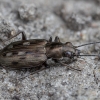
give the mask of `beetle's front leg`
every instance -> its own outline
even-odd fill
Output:
[[[52,59],[55,63],[59,63],[59,59]]]
[[[78,60],[73,58],[72,60],[71,58],[69,63],[68,61],[63,63],[61,61],[60,64],[66,66],[67,66],[68,69],[73,69],[74,70],[81,71],[83,69],[78,68],[74,68],[74,67],[67,65],[74,62]]]
[[[73,59],[69,59],[63,63],[68,64],[69,64],[77,60]],[[63,59],[52,59],[55,63],[59,63],[60,62],[65,60]]]
[[[58,63],[64,66],[67,66],[68,69],[73,69],[74,70],[81,71],[81,69],[74,68],[68,65],[68,64],[73,62],[77,60],[75,59],[70,59],[70,63],[69,61],[63,62],[60,61],[60,59],[51,59],[56,63]]]
[[[68,64],[72,63],[78,60],[73,58],[71,59],[70,59],[64,63]]]

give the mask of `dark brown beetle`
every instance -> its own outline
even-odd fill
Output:
[[[73,61],[75,57],[84,56],[96,56],[94,55],[80,55],[80,50],[77,49],[77,48],[85,45],[94,44],[94,43],[85,44],[80,46],[73,46],[72,43],[68,42],[64,43],[61,43],[59,38],[57,36],[54,41],[53,43],[51,36],[49,40],[41,39],[36,39],[26,40],[26,37],[24,33],[22,32],[21,32],[17,34],[23,33],[22,34],[22,41],[20,41],[14,42],[8,45],[2,50],[1,49],[0,56],[0,62],[1,66],[3,66],[7,68],[21,69],[24,68],[30,68],[39,66],[44,65],[47,67],[47,62],[46,64],[47,59],[51,59],[55,61],[55,62],[59,62],[60,59],[63,59],[63,57],[66,57],[70,59],[70,61]],[[96,43],[100,43],[100,42],[94,42]]]

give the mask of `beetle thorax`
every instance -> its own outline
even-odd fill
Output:
[[[46,48],[47,51],[46,52],[48,58],[50,58],[57,59],[62,58],[62,46],[58,44],[53,45],[55,44],[50,44],[52,45],[47,45]]]

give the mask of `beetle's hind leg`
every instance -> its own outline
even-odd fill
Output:
[[[27,40],[26,37],[25,33],[23,31],[19,31],[18,33],[8,39],[3,41],[4,42],[5,42],[19,35],[20,34],[22,34],[22,40]],[[12,30],[12,32],[13,32],[13,31]]]
[[[44,62],[43,65],[35,67],[34,69],[32,68],[30,68],[30,71],[26,69],[27,71],[32,72],[30,74],[21,78],[18,78],[18,80],[23,79],[29,76],[30,75],[32,75],[40,72],[49,68],[51,67],[49,66],[48,66],[47,62]],[[36,71],[32,71],[32,69],[34,70]]]
[[[33,74],[37,73],[48,68],[50,68],[50,66],[46,63],[48,62],[44,62],[42,65],[35,67],[37,68],[36,71],[35,71],[31,74]]]
[[[25,31],[19,31],[18,34],[21,34],[22,32],[22,40],[27,40],[26,36],[24,32]]]

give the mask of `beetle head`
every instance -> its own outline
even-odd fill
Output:
[[[81,45],[77,46],[73,46],[72,43],[68,42],[66,42],[63,46],[63,57],[67,57],[71,59],[75,57],[76,55],[76,57],[83,56],[99,56],[94,54],[93,55],[89,55],[87,54],[83,55],[79,54],[82,52],[76,48],[78,48],[84,46],[93,44],[100,43],[100,42],[93,42]]]
[[[76,47],[71,44],[73,43],[67,42],[63,45],[62,50],[63,48],[63,57],[67,57],[71,59],[75,57],[76,55],[78,57],[80,54],[80,50],[76,49]]]

